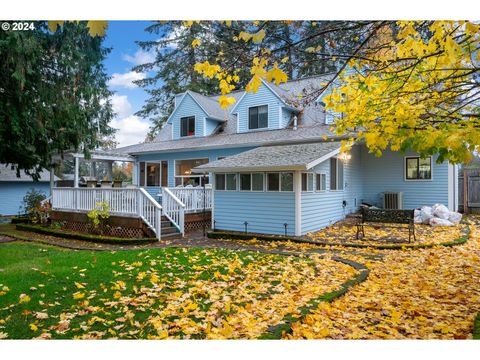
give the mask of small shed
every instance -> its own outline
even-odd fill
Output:
[[[32,177],[26,174],[22,171],[19,178],[17,177],[16,170],[12,170],[10,166],[0,164],[0,216],[13,215],[19,214],[25,194],[33,188],[38,191],[42,191],[47,197],[50,196],[50,173],[46,171],[42,171],[39,181],[33,181]]]

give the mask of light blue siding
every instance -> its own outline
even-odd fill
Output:
[[[291,119],[292,113],[291,111],[285,108],[281,108],[281,127],[283,128],[287,127]]]
[[[195,151],[170,152],[166,153],[158,153],[138,156],[138,161],[142,162],[145,161],[152,161],[157,162],[163,160],[168,161],[168,187],[175,187],[175,160],[207,158],[211,161],[217,160],[220,157],[225,157],[234,155],[252,149],[252,147],[242,147],[240,148],[234,148],[218,149]]]
[[[233,112],[238,114],[238,132],[258,131],[258,129],[253,130],[249,130],[248,119],[249,109],[250,107],[268,105],[268,129],[279,129],[281,124],[280,107],[284,104],[269,88],[262,84],[256,93],[246,93],[239,101]]]
[[[364,201],[382,207],[382,192],[403,192],[404,204],[404,209],[412,209],[426,205],[432,205],[436,203],[442,203],[448,206],[448,163],[436,164],[437,155],[432,158],[432,180],[415,181],[409,180],[405,180],[405,171],[404,156],[415,156],[416,154],[412,152],[408,152],[404,155],[400,153],[387,151],[380,157],[376,157],[363,148],[362,151],[362,164],[364,188]]]
[[[50,186],[49,182],[0,182],[0,215],[15,215],[19,214],[20,208],[22,206],[23,198],[27,192],[33,188],[38,191],[42,191],[46,196],[50,196]]]
[[[213,119],[207,118],[206,121],[206,136],[211,135],[218,126],[221,123],[218,121]]]
[[[180,118],[190,116],[195,116],[195,136],[197,137],[204,136],[205,119],[207,115],[191,96],[190,94],[186,94],[184,97],[170,120],[172,124],[172,139],[180,139]]]
[[[255,233],[284,235],[284,223],[288,223],[287,230],[287,235],[294,235],[295,227],[295,197],[294,192],[265,192],[215,191],[214,198],[214,216],[216,229],[222,230],[239,231],[245,231],[244,221],[248,221],[248,231]]]
[[[347,214],[357,211],[363,196],[363,191],[361,171],[361,152],[358,147],[354,147],[351,152],[352,157],[344,162],[344,190],[330,191],[330,160],[325,161],[313,168],[310,172],[326,174],[326,190],[321,192],[302,192],[301,199],[301,206],[302,234],[318,230],[344,218]],[[316,176],[314,176],[314,189],[316,189]],[[346,207],[342,206],[345,199]]]

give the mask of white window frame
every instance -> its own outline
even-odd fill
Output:
[[[207,158],[196,158],[175,159],[174,162],[174,181],[175,187],[177,186],[176,183],[176,178],[182,178],[182,185],[183,183],[183,178],[199,177],[200,179],[200,186],[202,186],[202,178],[204,177],[203,174],[195,175],[192,174],[187,176],[188,175],[177,175],[176,170],[177,170],[176,165],[177,161],[192,160],[201,160],[205,159],[209,160],[207,162],[211,161],[210,160],[207,156]],[[208,175],[205,176],[209,178],[210,181],[210,176]]]
[[[238,191],[243,192],[258,192],[258,193],[267,191],[266,190],[266,185],[265,180],[266,182],[266,176],[264,172],[260,172],[256,171],[257,172],[244,172],[238,173]],[[262,176],[262,190],[254,190],[253,187],[253,175],[256,174],[261,174]],[[241,187],[241,175],[246,175],[244,174],[249,174],[250,176],[250,190],[242,190]]]
[[[281,174],[284,173],[292,173],[293,183],[295,180],[294,172],[292,171],[280,171],[278,172],[266,172],[265,179],[265,191],[268,192],[285,192],[289,193],[290,192],[294,192],[295,188],[295,184],[293,184],[292,190],[282,190],[282,178]],[[279,190],[269,190],[268,187],[268,174],[278,174],[279,176]]]
[[[252,173],[248,172],[241,172],[243,173],[238,173],[238,180],[239,178],[238,185],[238,190],[241,192],[252,192]],[[242,179],[241,181],[242,175],[250,175],[250,189],[248,190],[243,190],[242,187]]]
[[[323,172],[319,172],[321,173],[315,173],[315,192],[324,192],[326,191],[327,183],[327,174]],[[322,175],[325,179],[325,185],[323,189],[318,189],[318,184],[322,185],[321,178],[322,180]],[[320,178],[320,182],[318,181]]]
[[[269,105],[268,103],[266,104],[261,104],[247,107],[247,122],[246,127],[248,130],[249,131],[260,131],[269,129],[270,123],[270,118],[269,116],[270,112]],[[250,118],[249,113],[250,115],[250,109],[256,107],[262,107],[265,106],[267,107],[267,125],[266,127],[256,128],[251,129],[250,126]]]
[[[179,118],[179,138],[191,138],[196,136],[197,135],[196,126],[197,121],[196,120],[196,116],[194,115],[191,115],[187,116],[183,116]],[[192,135],[188,135],[182,136],[182,119],[187,118],[192,118],[193,116],[194,122],[194,134]]]
[[[331,175],[332,177],[331,168],[331,160],[329,162],[329,167],[330,165],[329,172],[330,177],[329,186],[329,191],[340,192],[344,191],[345,189],[345,166],[344,162],[341,158],[337,157],[333,157],[329,159],[337,159],[336,160],[336,189],[332,189],[331,186]],[[343,168],[343,178],[342,189],[339,189],[339,180],[338,173],[339,163],[341,163]]]
[[[412,155],[410,156],[404,156],[403,167],[404,177],[404,181],[409,182],[429,182],[433,181],[433,175],[434,177],[433,170],[433,157],[431,156],[426,157],[430,159],[430,179],[408,179],[407,176],[407,159],[416,158],[420,159],[422,157],[418,155]]]
[[[314,184],[315,179],[314,174],[313,172],[302,172],[301,174],[302,190],[300,191],[305,192],[314,192],[315,186],[315,182]],[[304,174],[305,174],[307,182],[306,185],[307,185],[307,189],[305,191],[303,188],[303,178]],[[312,183],[311,181],[312,187],[312,189],[310,190],[308,190],[308,177],[311,176],[312,178]]]
[[[238,191],[239,183],[238,178],[239,180],[238,173],[216,173],[214,174],[215,178],[214,180],[215,182],[214,190],[217,191],[230,192],[234,192]],[[235,188],[234,190],[228,189],[227,188],[227,175],[234,175],[235,177]],[[217,181],[216,176],[218,175],[222,175],[224,176],[225,184],[225,189],[221,190],[222,189],[217,189]]]
[[[139,161],[138,169],[139,185],[140,187],[141,170],[140,163],[144,162],[144,185],[141,187],[147,188],[151,188],[162,187],[161,183],[162,181],[162,171],[163,173],[162,166],[162,162],[167,162],[167,188],[168,186],[168,160],[155,160],[153,161]],[[151,186],[153,185],[148,186],[147,183],[147,172],[148,164],[159,164],[160,168],[160,184]]]

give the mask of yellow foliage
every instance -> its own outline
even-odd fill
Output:
[[[194,39],[191,44],[192,47],[194,48],[200,45],[201,45],[202,41],[199,39]]]

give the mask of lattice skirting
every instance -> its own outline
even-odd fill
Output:
[[[203,225],[205,224],[206,228],[209,229],[211,228],[211,220],[209,219],[205,220],[199,220],[189,221],[185,223],[185,231],[188,232],[200,229],[203,229]]]
[[[142,229],[138,228],[128,227],[119,227],[113,226],[105,231],[105,236],[109,236],[121,238],[143,238],[144,236]],[[72,221],[64,221],[63,229],[78,232],[88,233],[92,233],[91,228],[91,224],[87,223]]]

